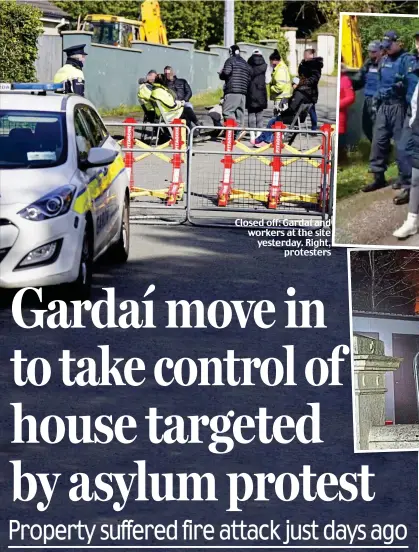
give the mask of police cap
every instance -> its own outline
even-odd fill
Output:
[[[68,56],[78,55],[82,55],[87,56],[88,54],[83,50],[86,46],[86,44],[81,44],[83,45],[77,45],[71,46],[63,50],[67,55]]]
[[[393,30],[386,32],[383,39],[382,44],[385,49],[389,48],[393,42],[396,42],[400,40],[400,38],[397,32]]]
[[[368,51],[371,52],[378,52],[381,48],[381,42],[377,40],[370,42],[368,46]]]

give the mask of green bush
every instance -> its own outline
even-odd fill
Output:
[[[365,16],[358,16],[358,21],[364,57],[366,57],[368,45],[372,40],[381,40],[384,36],[385,32],[391,30],[398,32],[403,41],[405,50],[413,51],[415,44],[414,34],[419,31],[418,18],[406,18],[387,16],[383,17]]]
[[[37,40],[43,30],[40,18],[42,14],[40,10],[29,5],[21,4],[17,4],[15,0],[10,0],[6,2],[0,2],[0,82],[32,82],[36,80],[36,74],[34,65],[37,58]]]

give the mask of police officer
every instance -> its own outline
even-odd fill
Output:
[[[54,77],[54,84],[64,83],[64,93],[75,93],[84,96],[85,86],[85,78],[82,70],[87,54],[84,50],[86,44],[81,45],[77,45],[66,48],[64,51],[67,55],[67,59],[65,65],[58,70]]]
[[[373,132],[373,128],[376,114],[373,105],[373,98],[378,89],[379,79],[378,67],[382,54],[382,44],[377,40],[370,43],[368,47],[368,52],[369,56],[361,69],[352,79],[354,91],[364,88],[364,101],[362,119],[362,128],[365,135],[371,143],[372,142]]]
[[[400,176],[397,181],[393,184],[393,189],[401,189],[400,193],[394,197],[393,202],[397,205],[405,204],[409,202],[412,168],[412,150],[413,146],[412,135],[412,130],[409,123],[412,115],[411,105],[412,97],[419,80],[419,32],[415,33],[416,47],[416,52],[407,58],[403,65],[399,81],[395,84],[395,88],[400,90],[401,93],[405,93],[405,97],[407,105],[407,111],[402,132],[398,146],[400,154]]]
[[[410,55],[402,49],[398,34],[394,31],[389,31],[385,34],[382,44],[386,54],[379,63],[379,80],[378,89],[373,98],[373,106],[377,111],[370,156],[370,170],[374,175],[374,181],[361,189],[365,192],[377,190],[386,186],[385,174],[388,164],[391,137],[396,145],[396,158],[399,169],[399,174],[402,174],[400,159],[400,153],[398,145],[401,135],[406,113],[406,105],[405,94],[401,94],[399,89],[393,86],[400,80],[400,75],[403,70],[403,64]]]

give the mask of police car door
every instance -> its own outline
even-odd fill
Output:
[[[94,257],[98,256],[106,246],[107,233],[106,230],[106,198],[102,192],[102,186],[104,174],[104,167],[92,167],[87,169],[80,168],[80,177],[89,191],[89,195],[91,199],[91,210],[93,219],[94,233]],[[95,146],[95,140],[83,115],[83,103],[74,107],[74,121],[78,158],[82,161],[86,159],[91,148]]]
[[[111,165],[103,168],[102,193],[105,204],[103,208],[104,217],[103,224],[103,232],[106,236],[107,244],[120,233],[121,221],[125,197],[125,181],[123,177],[122,172],[125,167],[121,154]],[[116,141],[111,137],[96,111],[88,105],[84,105],[82,109],[83,115],[93,136],[95,147],[102,147],[120,152],[120,148]]]

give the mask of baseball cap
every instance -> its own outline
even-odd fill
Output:
[[[382,42],[383,48],[389,48],[393,42],[397,42],[400,38],[397,32],[395,31],[387,31],[384,36]]]
[[[377,40],[370,42],[368,46],[368,51],[373,52],[377,52],[380,50],[381,46],[381,42]]]

